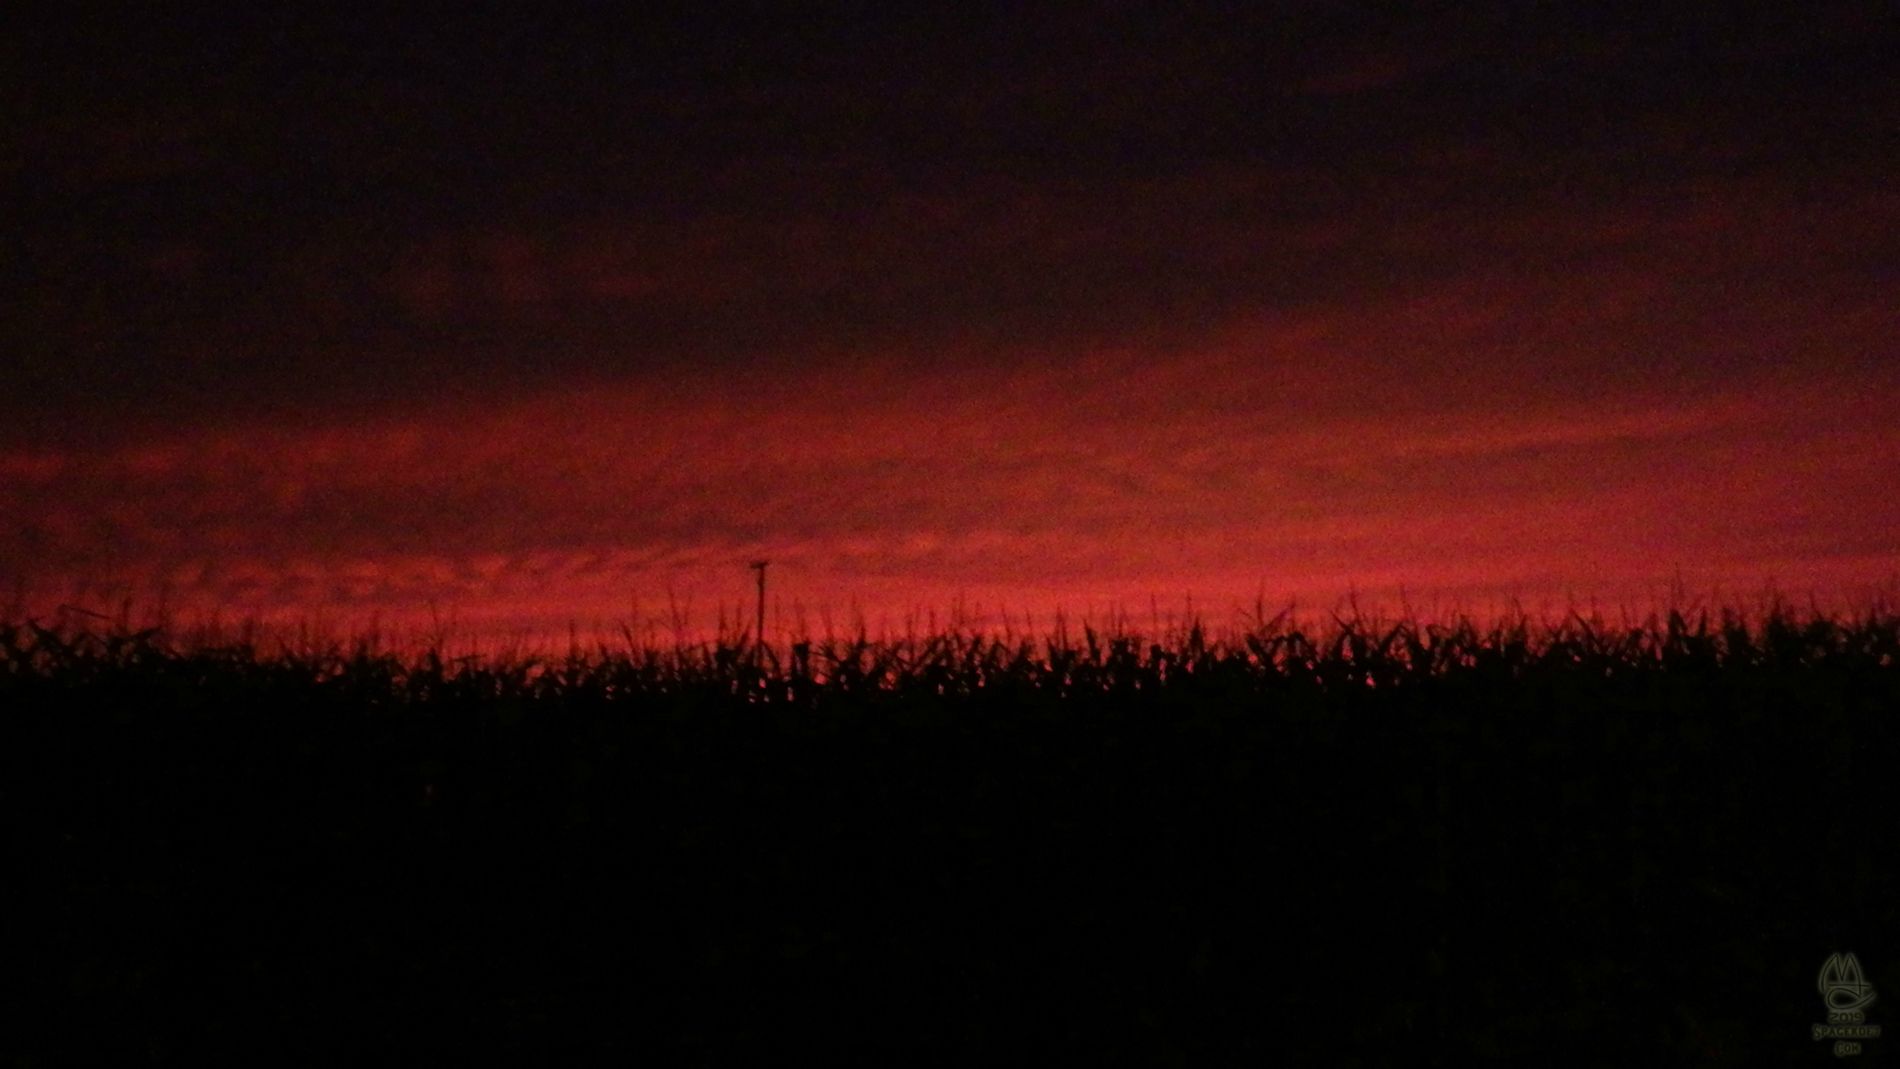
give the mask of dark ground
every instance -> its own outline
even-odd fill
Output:
[[[807,685],[797,702],[751,703],[710,678],[627,696],[600,673],[521,692],[478,677],[393,680],[365,671],[318,683],[309,671],[187,659],[0,676],[10,900],[5,953],[19,1027],[0,1040],[8,1064],[193,1064],[236,1056],[257,1063],[556,1061],[647,1055],[688,1064],[988,1063],[1032,1058],[1127,1064],[1274,1063],[1825,1064],[1817,973],[1830,952],[1856,951],[1879,992],[1870,1024],[1900,995],[1900,876],[1894,864],[1900,671],[1845,653],[1810,665],[1696,662],[1603,677],[1581,668],[1518,672],[1481,664],[1391,686],[1315,682],[1223,668],[1055,695],[1006,676],[969,695],[938,696],[924,673],[898,693]],[[1859,1065],[1886,1062],[1896,1036],[1869,1041]]]

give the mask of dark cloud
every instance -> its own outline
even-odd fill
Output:
[[[1639,561],[1687,557],[1722,573],[1844,574],[1893,564],[1877,529],[1803,479],[1859,488],[1890,436],[1829,423],[1896,394],[1891,319],[1900,204],[1889,189],[1898,101],[1893,18],[1881,5],[1439,4],[1396,17],[1355,4],[1312,3],[1193,8],[849,5],[801,12],[703,6],[586,19],[522,10],[444,16],[249,11],[23,21],[0,55],[9,256],[0,262],[0,492],[19,525],[2,547],[15,570],[53,587],[111,572],[269,604],[401,605],[455,594],[524,614],[549,589],[583,601],[768,550],[834,587],[857,575],[889,602],[946,595],[955,576],[1040,598],[1153,588],[1418,582],[1468,590],[1491,578],[1624,582]]]

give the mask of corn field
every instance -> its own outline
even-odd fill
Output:
[[[435,648],[404,654],[367,639],[323,645],[319,640],[167,634],[163,628],[100,630],[34,621],[0,622],[0,678],[11,687],[80,687],[105,681],[192,680],[196,686],[341,688],[406,703],[455,698],[635,700],[685,692],[741,696],[748,702],[821,704],[833,697],[874,692],[901,698],[1033,693],[1061,698],[1213,685],[1264,693],[1297,689],[1329,694],[1469,679],[1565,679],[1719,672],[1860,671],[1891,668],[1900,657],[1900,614],[1879,606],[1853,618],[1799,613],[1777,606],[1750,617],[1738,611],[1652,614],[1640,622],[1571,615],[1538,622],[1525,615],[1482,624],[1465,617],[1437,623],[1332,617],[1321,623],[1297,624],[1284,612],[1249,629],[1230,629],[1216,638],[1198,621],[1153,636],[1082,626],[1076,636],[1065,626],[1039,637],[957,630],[929,636],[805,638],[756,650],[743,631],[697,645],[644,646],[627,630],[621,643],[572,644],[564,656],[511,654],[450,657]]]
[[[745,632],[658,648],[623,636],[560,652],[460,656],[353,641],[132,629],[89,618],[0,624],[0,770],[18,906],[3,947],[25,1027],[0,1042],[23,1065],[83,1054],[137,1064],[199,1061],[241,1051],[279,1063],[481,1055],[533,1061],[645,1055],[688,1064],[759,1064],[807,1051],[831,1061],[968,1062],[1036,1057],[1171,1064],[1250,1058],[1376,1062],[1693,1060],[1713,1064],[1814,1056],[1815,968],[1833,951],[1857,951],[1876,986],[1900,974],[1900,796],[1900,615],[1878,606],[1856,616],[1687,609],[1643,617],[1409,621],[1263,614],[1220,633],[1194,622],[1156,634],[1061,625],[1047,633],[806,636],[758,650]]]

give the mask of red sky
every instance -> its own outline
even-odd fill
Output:
[[[504,109],[490,142],[427,89],[475,88],[468,75],[392,89],[374,61],[360,91],[434,138],[434,171],[407,157],[415,130],[319,109],[295,123],[159,71],[147,102],[34,115],[9,172],[32,193],[9,342],[22,361],[0,403],[0,573],[30,610],[164,598],[181,614],[412,624],[437,611],[485,634],[660,619],[671,591],[703,624],[750,599],[748,560],[770,557],[775,627],[928,609],[1101,612],[1197,607],[1218,622],[1256,597],[1325,609],[1351,589],[1367,604],[1586,599],[1639,603],[1679,577],[1692,593],[1781,591],[1845,605],[1900,575],[1895,258],[1900,210],[1876,136],[1892,137],[1892,97],[1846,96],[1839,61],[1863,56],[1861,8],[1848,3],[1789,38],[1770,26],[1642,27],[1486,23],[1412,34],[1308,12],[1327,49],[1274,45],[1300,61],[1262,83],[1230,73],[1247,65],[1192,33],[1163,46],[1093,43],[1136,83],[1104,102],[1097,71],[1045,71],[1029,49],[959,91],[862,112],[890,71],[778,66],[762,86],[730,72],[702,91],[686,65],[629,97],[587,83],[542,141],[529,104]],[[636,114],[709,116],[686,149],[592,130],[612,98]],[[1068,131],[1075,144],[1048,159],[1024,150],[1033,129]],[[902,140],[956,120],[968,144]],[[541,85],[546,64],[524,63],[512,85]],[[278,86],[254,70],[238,89]]]

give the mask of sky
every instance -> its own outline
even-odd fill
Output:
[[[463,5],[440,15],[247,10],[11,17],[0,51],[0,168],[9,251],[0,266],[0,579],[16,616],[71,604],[364,626],[444,620],[491,635],[749,617],[753,559],[768,559],[773,635],[830,621],[1126,615],[1139,625],[1193,607],[1215,620],[1267,606],[1638,603],[1672,587],[1731,600],[1775,589],[1846,606],[1900,576],[1900,495],[1894,494],[1900,339],[1900,28],[1889,4],[1556,4],[1480,1],[1450,4],[1074,5],[694,5],[607,16]]]

